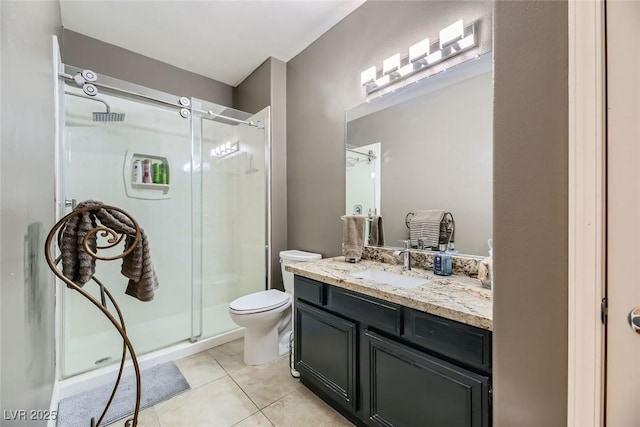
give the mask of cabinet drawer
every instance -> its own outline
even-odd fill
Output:
[[[492,336],[490,331],[485,330],[418,311],[407,309],[405,317],[405,336],[408,340],[426,348],[437,352],[452,359],[487,372],[491,371],[491,358]]]
[[[319,305],[325,305],[326,299],[325,285],[321,282],[320,282],[297,275],[294,278],[294,297]]]
[[[330,286],[328,294],[328,299],[327,304],[333,310],[364,324],[370,325],[390,333],[398,335],[402,335],[402,307],[398,305],[360,294],[351,292]]]

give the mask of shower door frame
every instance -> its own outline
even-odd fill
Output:
[[[211,120],[219,118],[240,124],[256,126],[254,123],[234,118],[195,109],[189,97],[182,97],[100,74],[97,82],[91,82],[106,94],[146,104],[162,106],[174,110],[186,120],[190,120],[191,156],[191,167],[193,171],[194,161],[193,152],[194,120],[204,118]],[[64,179],[66,164],[64,156],[68,149],[65,133],[65,113],[64,90],[67,84],[73,87],[79,87],[73,84],[73,77],[84,69],[62,63],[58,57],[58,61],[54,61],[57,71],[56,83],[54,87],[56,103],[56,164],[55,203],[56,219],[60,219],[65,213],[66,206]],[[268,289],[272,279],[271,256],[272,223],[271,210],[271,125],[271,112],[269,106],[264,123],[264,136],[265,156],[264,160],[265,174],[266,233],[265,238],[265,289]],[[56,341],[61,344],[56,345],[57,360],[63,360],[64,323],[63,304],[57,304],[56,315]],[[193,343],[203,339],[215,338],[215,336],[202,338],[201,334],[194,334],[195,308],[192,304],[191,315],[192,319],[190,336],[183,339]],[[192,276],[191,281],[192,301],[195,293],[194,286],[196,273],[202,274],[202,243],[196,253],[191,255],[200,257],[200,272],[194,271],[192,262]],[[192,230],[194,214],[194,198],[192,193],[191,204]],[[61,363],[57,363],[56,378],[63,378],[60,368]],[[65,286],[56,286],[57,292],[65,292]],[[200,309],[198,320],[202,326],[202,309]],[[198,143],[201,152],[203,143],[201,138]],[[184,105],[184,100],[190,101],[188,105]],[[200,286],[202,286],[202,277],[200,277]],[[201,116],[192,113],[197,111]],[[195,249],[192,239],[192,250]],[[183,115],[186,109],[188,115]],[[193,172],[190,173],[193,181]],[[192,192],[194,188],[192,183],[191,188]],[[198,201],[202,203],[201,196]],[[220,105],[226,108],[234,108]],[[202,182],[199,189],[202,190]],[[77,373],[70,376],[81,374]]]

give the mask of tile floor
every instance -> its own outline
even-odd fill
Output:
[[[138,420],[138,427],[250,427],[254,426],[297,427],[311,426],[316,427],[352,426],[352,424],[302,385],[298,380],[289,375],[288,356],[260,366],[248,366],[243,363],[243,340],[237,340],[177,361],[177,365],[191,386],[190,390],[142,411]],[[122,420],[109,426],[122,426]]]

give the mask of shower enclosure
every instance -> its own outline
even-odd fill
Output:
[[[139,355],[187,340],[194,341],[223,334],[238,329],[228,315],[228,302],[242,295],[265,289],[268,280],[269,232],[269,108],[253,115],[194,98],[187,99],[102,76],[93,84],[99,94],[91,96],[72,78],[83,70],[65,65],[59,96],[60,141],[57,194],[59,216],[67,214],[77,201],[96,200],[122,208],[136,218],[150,240],[152,259],[161,285],[152,302],[142,302],[124,294],[127,281],[121,274],[119,263],[98,263],[96,274],[116,297],[126,319],[128,334]],[[106,319],[82,297],[59,286],[59,363],[61,377],[67,377],[120,360],[121,338]],[[85,287],[96,297],[100,293],[90,281]]]

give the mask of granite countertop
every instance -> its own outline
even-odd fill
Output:
[[[465,276],[438,276],[429,271],[415,268],[409,271],[403,271],[401,266],[366,260],[354,264],[345,262],[343,256],[309,262],[303,262],[286,265],[285,270],[301,276],[320,281],[339,287],[442,317],[488,330],[492,330],[492,291],[482,287],[479,280]],[[428,284],[408,289],[354,277],[349,274],[370,269],[374,269],[409,276],[423,278],[430,280]]]

